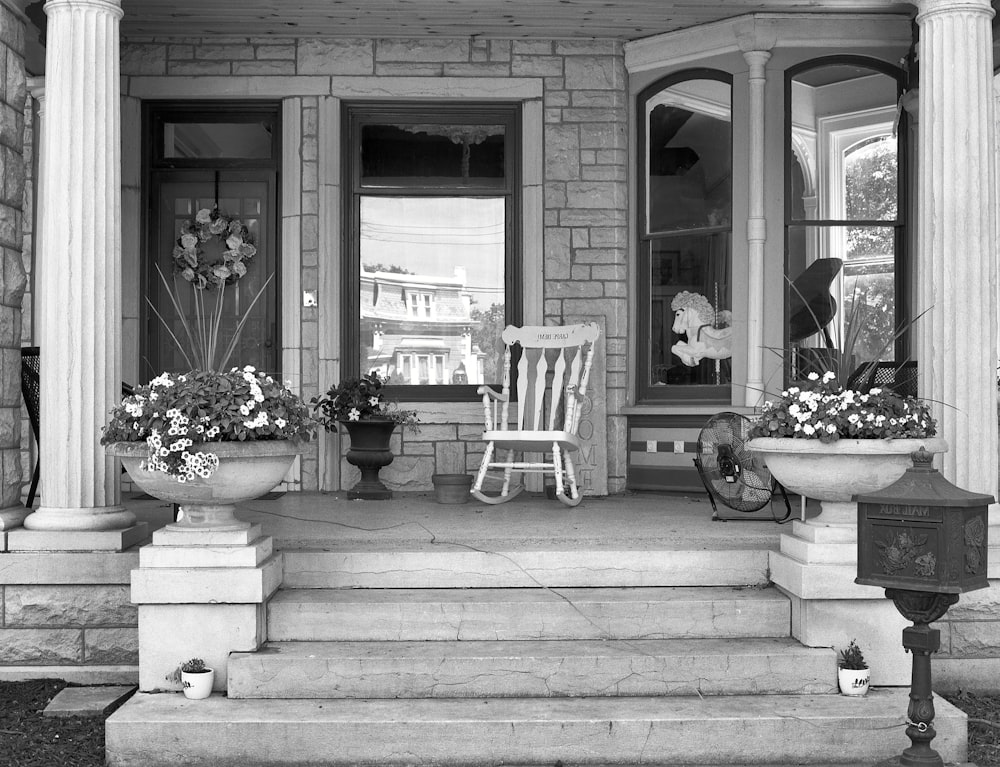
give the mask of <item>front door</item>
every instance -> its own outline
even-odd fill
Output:
[[[164,371],[183,372],[191,366],[174,340],[189,348],[191,344],[189,332],[200,345],[199,332],[216,337],[215,367],[219,365],[243,315],[249,315],[226,367],[250,365],[280,377],[280,332],[277,300],[278,294],[277,181],[276,146],[246,138],[248,131],[257,130],[267,137],[276,129],[276,122],[264,123],[256,112],[240,123],[241,115],[233,112],[205,113],[203,106],[192,112],[174,106],[150,114],[153,149],[148,168],[148,244],[144,266],[144,333],[140,371],[143,381]],[[211,321],[201,330],[196,320],[195,300],[200,299],[207,318],[215,309],[220,287],[197,288],[198,275],[232,261],[225,231],[203,237],[191,251],[197,253],[198,266],[190,270],[176,251],[181,234],[209,230],[196,224],[199,212],[221,216],[219,222],[246,226],[246,257],[239,257],[240,268],[232,270],[222,289],[221,311],[213,333]],[[263,287],[258,300],[250,305]]]

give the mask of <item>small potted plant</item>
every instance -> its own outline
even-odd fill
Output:
[[[173,671],[166,676],[167,681],[176,684],[181,684],[185,696],[190,699],[203,699],[210,696],[214,682],[214,669],[206,667],[204,661],[199,658],[193,658],[184,662]]]
[[[844,695],[855,696],[863,696],[868,692],[870,680],[870,670],[861,650],[855,639],[852,639],[846,648],[839,651],[838,658],[838,679],[840,690]]]
[[[391,463],[394,457],[390,448],[390,438],[397,426],[402,426],[415,433],[419,422],[416,411],[400,409],[396,403],[385,398],[383,389],[389,378],[383,379],[374,371],[357,378],[345,379],[322,395],[311,400],[317,419],[327,431],[335,431],[340,425],[350,434],[351,446],[346,455],[347,461],[361,470],[361,479],[348,493],[348,499],[386,500],[392,497],[391,491],[378,479],[378,471]]]

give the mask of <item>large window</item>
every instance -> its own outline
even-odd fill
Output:
[[[788,72],[787,89],[786,240],[788,379],[795,379],[813,371],[833,370],[845,384],[852,373],[867,361],[907,359],[907,335],[898,333],[906,319],[905,276],[904,131],[899,125],[906,115],[897,110],[901,72],[884,63],[856,57],[839,57],[805,63]]]
[[[496,382],[500,334],[506,324],[520,322],[519,285],[515,212],[518,208],[519,107],[512,105],[351,104],[345,111],[346,158],[347,247],[344,345],[349,373],[377,371],[395,386],[409,387],[403,397],[438,399],[472,396],[478,384]]]
[[[640,135],[640,262],[637,289],[641,333],[638,348],[638,393],[640,401],[729,401],[732,376],[732,175],[731,78],[726,74],[706,69],[675,74],[650,86],[639,95]]]

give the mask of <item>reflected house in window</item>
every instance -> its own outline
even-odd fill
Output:
[[[484,353],[473,341],[473,331],[481,324],[471,316],[472,296],[467,287],[466,269],[456,266],[453,278],[386,271],[361,271],[361,329],[364,367],[390,377],[393,385],[479,384],[484,382]]]

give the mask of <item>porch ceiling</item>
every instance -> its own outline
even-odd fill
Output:
[[[892,0],[642,0],[354,0],[205,0],[122,0],[124,16],[121,27],[123,37],[262,36],[384,37],[599,38],[636,39],[752,13],[808,12],[813,13],[911,13],[913,4]]]

